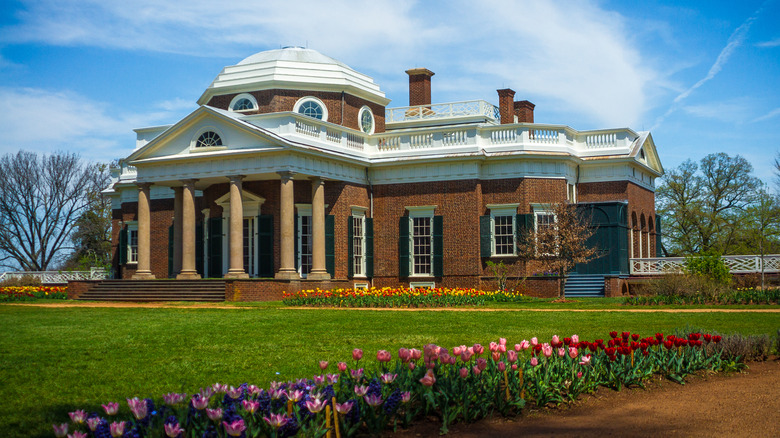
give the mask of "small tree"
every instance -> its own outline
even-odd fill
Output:
[[[572,204],[561,203],[551,205],[551,212],[554,218],[554,222],[550,224],[540,224],[526,231],[518,244],[518,253],[527,260],[535,260],[539,262],[544,270],[558,273],[558,291],[559,297],[565,299],[565,292],[562,281],[574,267],[577,263],[586,263],[599,257],[597,249],[588,245],[587,240],[596,232],[590,225],[590,218],[587,217]]]

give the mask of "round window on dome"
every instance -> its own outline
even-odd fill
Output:
[[[199,136],[196,142],[196,147],[215,147],[222,146],[222,140],[219,135],[215,132],[211,131],[206,131]]]
[[[375,123],[373,114],[369,107],[363,106],[360,111],[358,116],[360,128],[364,133],[369,134],[373,134],[375,127]]]
[[[238,112],[245,111],[256,110],[258,107],[256,99],[250,94],[246,93],[242,93],[234,97],[231,102],[229,106],[229,110]]]
[[[299,100],[296,103],[293,110],[298,113],[320,120],[327,121],[328,116],[327,109],[322,101],[314,97],[304,97]]]
[[[245,99],[241,99],[234,105],[233,110],[239,111],[253,109],[253,106],[250,100],[243,98]]]

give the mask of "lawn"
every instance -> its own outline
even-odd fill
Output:
[[[0,305],[3,335],[0,339],[0,436],[52,436],[50,423],[66,421],[68,411],[80,408],[97,411],[101,402],[120,401],[133,396],[158,398],[166,392],[181,391],[191,393],[201,387],[218,381],[235,385],[244,382],[266,385],[273,380],[285,380],[315,374],[317,360],[339,361],[349,359],[352,348],[363,348],[370,362],[375,362],[374,354],[379,348],[394,352],[400,347],[420,347],[429,341],[448,346],[478,342],[486,344],[502,335],[512,344],[525,338],[578,333],[583,339],[606,338],[610,330],[627,330],[647,335],[660,331],[666,332],[689,325],[723,333],[738,332],[745,334],[775,333],[780,326],[780,313],[673,313],[468,311],[450,312],[430,311],[408,312],[317,309],[297,310],[267,306],[248,309],[120,308],[48,308]]]

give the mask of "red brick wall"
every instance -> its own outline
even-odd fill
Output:
[[[534,123],[534,111],[535,105],[527,100],[514,102],[514,111],[518,118],[518,123]]]
[[[173,220],[173,198],[169,199],[151,199],[150,204],[150,217],[151,221],[150,234],[151,247],[150,258],[152,274],[157,278],[168,278],[168,230]],[[137,202],[123,203],[122,208],[113,210],[112,215],[112,246],[114,266],[118,266],[119,256],[119,234],[124,222],[137,221]],[[120,278],[126,279],[131,277],[136,271],[138,265],[129,263],[119,267]],[[196,211],[200,211],[198,199],[196,199]]]
[[[338,281],[318,281],[296,280],[289,281],[281,280],[226,280],[225,288],[226,294],[226,301],[273,301],[282,300],[284,292],[292,293],[304,290],[322,289],[349,288],[353,284],[349,281],[344,280]]]
[[[431,104],[431,78],[435,73],[423,68],[419,69],[411,69],[406,71],[409,76],[409,106],[426,105]]]
[[[501,120],[500,121],[501,124],[509,124],[514,123],[514,116],[515,116],[513,99],[516,91],[509,89],[501,89],[497,90],[499,98],[499,108]]]
[[[354,129],[360,131],[358,116],[359,110],[365,105],[371,109],[375,120],[375,133],[385,132],[385,107],[345,93],[344,100],[343,123],[342,119],[342,92],[327,92],[296,90],[286,90],[274,89],[248,93],[255,97],[259,107],[257,111],[242,112],[242,114],[262,114],[278,112],[292,111],[296,102],[302,97],[311,96],[319,98],[327,106],[328,122]],[[227,110],[231,101],[239,92],[212,97],[207,105]]]

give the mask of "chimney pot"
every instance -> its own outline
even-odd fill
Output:
[[[499,100],[500,124],[507,124],[514,123],[514,118],[515,114],[513,110],[513,99],[515,94],[514,90],[508,88],[506,89],[501,89],[497,90]]]
[[[535,104],[534,104],[527,100],[520,101],[514,102],[514,112],[517,117],[518,123],[534,123],[534,112]]]

